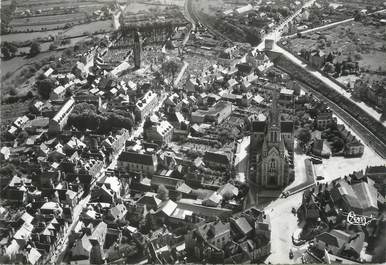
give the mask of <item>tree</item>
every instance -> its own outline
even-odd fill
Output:
[[[336,136],[332,138],[332,145],[335,150],[338,151],[342,150],[342,149],[344,146],[344,140],[341,138],[337,136]]]
[[[35,56],[40,53],[41,49],[40,44],[38,42],[34,41],[34,43],[33,41],[30,48],[30,52],[29,52],[31,57]]]
[[[165,201],[169,199],[169,192],[167,188],[162,184],[158,187],[157,193],[157,197],[163,201]]]
[[[49,99],[49,97],[55,85],[53,81],[50,79],[44,79],[42,80],[37,80],[36,85],[38,92],[44,100],[45,99]]]
[[[307,129],[302,128],[299,132],[298,137],[297,137],[300,142],[300,144],[305,145],[311,140],[311,134],[309,130]]]
[[[55,50],[59,47],[55,44],[53,42],[51,45],[50,43],[49,50],[51,51]]]
[[[172,75],[172,79],[174,80],[175,75],[178,70],[179,70],[180,66],[178,62],[174,60],[170,60],[163,63],[161,68],[162,70],[162,72],[167,73]]]
[[[330,52],[327,57],[326,60],[326,62],[328,62],[332,63],[334,59],[334,54],[333,56],[332,52]]]
[[[324,67],[324,72],[329,73],[333,73],[335,72],[335,68],[334,64],[330,63],[332,62],[327,62]]]
[[[6,60],[11,58],[15,56],[15,54],[18,50],[18,48],[15,44],[8,42],[4,42],[1,48],[1,52],[3,53],[4,57]]]
[[[97,109],[95,105],[84,102],[83,102],[75,105],[73,110],[72,113],[74,114],[78,114],[86,112],[92,112],[96,113]]]

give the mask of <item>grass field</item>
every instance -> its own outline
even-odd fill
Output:
[[[71,14],[63,14],[59,15],[43,16],[30,17],[26,18],[22,18],[12,19],[10,25],[14,28],[22,27],[37,26],[45,27],[45,25],[60,24],[72,23],[81,20],[85,18],[85,14],[81,13],[75,13]]]
[[[65,36],[69,37],[76,36],[80,35],[86,32],[91,33],[97,32],[102,30],[109,31],[113,30],[112,21],[110,20],[103,21],[97,21],[85,24],[77,25],[65,30],[51,30],[39,32],[21,33],[16,33],[4,35],[1,36],[1,42],[24,41],[31,40],[44,37],[57,35],[61,33]],[[39,26],[38,29],[42,26]]]

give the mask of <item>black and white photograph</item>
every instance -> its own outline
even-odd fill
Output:
[[[136,264],[140,265],[177,264],[386,264],[386,0],[0,0],[0,99],[0,264],[59,265]]]

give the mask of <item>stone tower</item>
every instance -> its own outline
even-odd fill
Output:
[[[134,62],[135,68],[139,69],[141,66],[141,54],[142,50],[141,35],[138,31],[135,31],[134,36],[134,46],[133,50],[134,54]]]

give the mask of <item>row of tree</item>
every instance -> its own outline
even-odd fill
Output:
[[[13,43],[9,42],[5,42],[2,44],[1,51],[5,60],[11,59],[11,58],[15,57],[17,52],[18,52],[18,46]],[[35,56],[41,52],[41,48],[39,42],[37,42],[35,41],[31,43],[29,54],[31,57]]]
[[[109,112],[97,113],[97,109],[94,105],[86,103],[78,103],[75,107],[72,113],[69,118],[68,123],[69,125],[73,126],[82,131],[89,130],[95,131],[99,133],[106,134],[110,132],[114,127],[119,129],[124,128],[130,130],[133,128],[134,123],[132,118],[118,114],[113,112]]]

